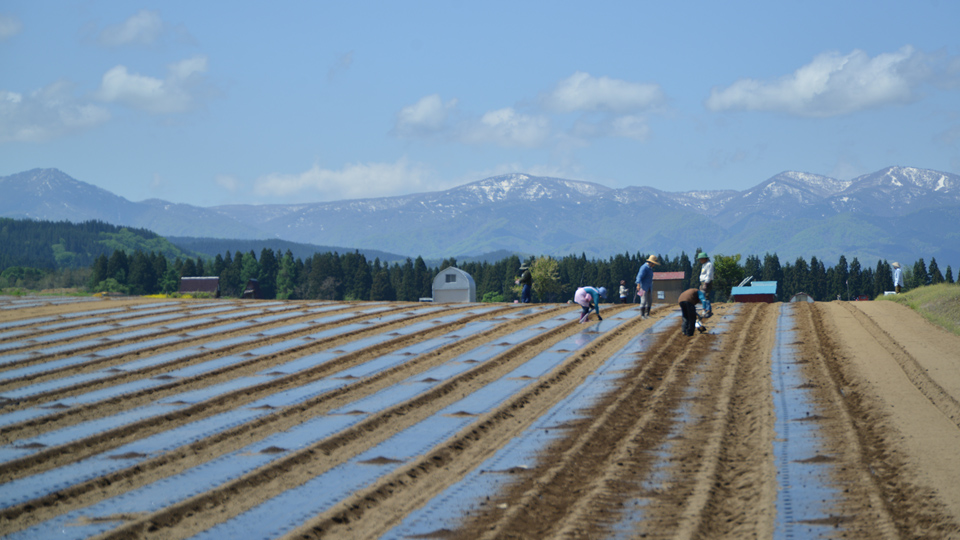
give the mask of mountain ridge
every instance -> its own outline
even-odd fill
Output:
[[[691,252],[698,248],[729,253],[777,252],[783,257],[845,255],[849,257],[914,260],[921,257],[960,257],[960,241],[953,235],[923,230],[923,219],[910,219],[931,211],[960,209],[960,176],[926,169],[893,166],[846,181],[798,171],[784,171],[746,190],[704,190],[669,192],[646,186],[612,188],[591,182],[513,173],[486,178],[446,190],[389,197],[310,203],[200,207],[154,199],[134,203],[54,169],[36,169],[0,178],[0,188],[11,195],[0,202],[0,216],[73,221],[97,219],[114,224],[146,228],[163,235],[239,239],[274,238],[295,242],[380,250],[434,259],[474,256],[501,250],[530,254],[608,256],[623,252],[666,253]],[[876,238],[870,243],[861,238],[854,246],[813,240],[814,233],[830,238],[829,225],[869,229]],[[915,246],[923,246],[929,252],[915,253]],[[898,236],[897,229],[906,227],[905,237]]]

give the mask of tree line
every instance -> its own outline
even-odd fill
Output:
[[[249,279],[257,279],[262,298],[336,300],[413,301],[432,296],[432,281],[438,272],[449,266],[457,266],[471,275],[476,283],[478,299],[487,302],[511,302],[519,299],[520,289],[514,282],[519,277],[520,257],[513,255],[495,262],[466,262],[459,265],[454,258],[443,260],[439,267],[429,267],[421,257],[390,264],[383,263],[377,258],[370,262],[362,253],[317,253],[305,258],[295,257],[289,249],[283,255],[265,247],[258,255],[254,251],[219,254],[211,260],[176,257],[172,262],[163,253],[116,250],[108,257],[103,253],[92,262],[87,288],[92,291],[112,291],[139,295],[178,292],[181,277],[219,276],[221,296],[240,297]],[[892,266],[887,260],[878,260],[875,265],[862,265],[856,257],[849,261],[843,256],[830,268],[815,256],[782,263],[776,254],[751,255],[742,260],[740,255],[713,257],[715,272],[714,301],[728,301],[730,289],[749,277],[756,281],[778,281],[777,300],[786,301],[799,292],[806,292],[819,301],[838,299],[851,300],[863,296],[872,298],[892,289]],[[535,299],[542,302],[564,302],[570,299],[578,286],[605,286],[610,291],[607,301],[618,301],[617,290],[622,279],[633,292],[637,271],[649,255],[638,252],[619,254],[607,259],[587,259],[585,254],[564,256],[560,258],[542,257],[529,261],[533,266]],[[907,289],[954,280],[951,266],[942,273],[934,257],[927,265],[923,258],[904,268]],[[689,287],[697,287],[701,266],[684,253],[673,257],[658,255],[661,264],[654,269],[658,272],[684,272]]]

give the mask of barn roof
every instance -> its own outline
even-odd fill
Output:
[[[653,272],[653,280],[666,280],[685,279],[686,276],[684,271],[680,271],[676,272]]]
[[[193,293],[197,292],[204,293],[216,293],[219,288],[219,277],[181,277],[179,293]]]
[[[776,295],[777,291],[777,282],[773,281],[767,282],[753,282],[750,286],[734,287],[731,290],[731,296],[767,295]]]

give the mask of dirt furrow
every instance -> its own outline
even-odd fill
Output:
[[[376,538],[395,526],[408,514],[466,476],[505,444],[520,434],[558,402],[565,398],[612,355],[621,349],[641,331],[653,323],[634,317],[570,357],[530,388],[512,397],[502,405],[483,416],[452,439],[438,446],[415,461],[384,478],[371,488],[359,491],[330,510],[321,514],[289,535],[293,538]],[[476,534],[467,533],[469,538],[477,538]]]
[[[960,428],[960,401],[949,393],[932,378],[924,367],[902,346],[865,313],[848,303],[841,303],[845,310],[851,314],[857,321],[897,362],[910,382],[948,418],[949,418]]]
[[[692,500],[688,504],[677,538],[707,538],[712,539],[769,538],[773,534],[776,494],[776,472],[771,449],[774,436],[774,414],[770,368],[776,328],[776,307],[765,304],[744,307],[746,323],[737,325],[730,332],[736,340],[724,340],[724,347],[716,357],[725,364],[715,405],[700,413],[708,418],[712,411],[713,417],[703,450],[687,454],[701,456],[707,462],[701,466]],[[705,398],[696,404],[702,411],[709,400]],[[685,434],[687,441],[696,438]]]
[[[895,505],[889,491],[885,493],[883,475],[877,467],[883,468],[882,450],[876,446],[883,441],[877,425],[871,425],[870,416],[860,409],[854,395],[848,395],[846,391],[850,386],[846,383],[828,330],[825,326],[819,307],[800,303],[796,308],[795,319],[799,335],[801,364],[810,385],[817,412],[814,418],[818,423],[826,442],[818,457],[822,461],[839,463],[829,469],[835,475],[835,482],[845,495],[837,504],[835,515],[836,525],[859,537],[894,539],[906,532],[894,519]]]
[[[430,337],[449,332],[473,317],[467,317],[449,325],[438,325],[424,332],[402,336],[356,352],[342,355],[336,359],[306,370],[269,380],[262,383],[221,394],[212,398],[171,412],[165,415],[151,417],[59,446],[45,448],[27,457],[0,464],[0,478],[4,481],[31,475],[116,448],[131,441],[169,430],[175,427],[239,407],[274,393],[297,387],[378,356]],[[169,389],[154,389],[112,399],[106,402],[77,408],[79,413],[66,417],[70,424],[95,418],[155,401],[161,397],[212,384],[209,377],[201,377],[199,381]],[[415,364],[409,364],[349,386],[355,394],[359,388],[370,390],[371,383],[391,374],[408,370]],[[15,440],[47,431],[44,421],[38,426],[16,432],[4,433],[5,439]],[[314,352],[312,343],[308,350],[300,349],[299,353]],[[329,395],[338,395],[348,390],[342,390]]]
[[[835,325],[835,318],[828,314],[833,310],[848,310],[848,306],[838,307],[832,303],[828,306],[820,304],[801,306],[796,317],[800,329],[804,358],[810,359],[812,380],[816,387],[823,418],[820,423],[831,447],[827,451],[845,465],[832,468],[845,496],[838,506],[837,515],[843,518],[844,528],[857,537],[920,538],[960,538],[960,526],[946,514],[940,502],[931,490],[915,483],[916,472],[907,465],[888,423],[884,409],[869,392],[869,388],[844,355],[843,341],[846,336]],[[901,349],[894,343],[893,352]]]
[[[504,376],[529,358],[547,349],[556,342],[580,331],[583,327],[569,323],[543,333],[502,353],[408,401],[379,412],[348,429],[219,488],[131,523],[110,534],[110,538],[137,538],[146,530],[158,527],[165,531],[163,536],[176,537],[189,536],[210,527],[232,515],[236,515],[268,497],[292,489],[380,443],[400,431],[428,418],[439,410]],[[394,493],[396,489],[387,487],[387,492]],[[519,408],[525,407],[522,399]]]
[[[163,330],[164,324],[170,320],[149,322],[125,326],[120,325],[108,320],[100,322],[114,328],[38,343],[26,343],[31,337],[19,338],[25,342],[23,347],[5,350],[3,354],[19,353],[51,347],[60,346],[74,342],[90,340],[99,340],[101,344],[81,344],[66,350],[36,356],[2,365],[2,369],[7,370],[47,362],[54,359],[81,354],[90,354],[111,347],[117,346],[119,342],[108,340],[112,336],[146,328],[155,327],[162,331],[132,341],[140,341],[173,335],[184,332],[181,330]],[[263,311],[227,321],[221,320],[199,323],[190,330],[207,328],[228,322],[239,322],[269,315],[276,315],[295,312],[304,309],[302,305],[295,305],[283,310],[269,312]],[[194,308],[184,308],[182,321],[206,318],[210,315],[188,313]],[[250,305],[247,309],[258,309],[257,305]],[[316,315],[304,314],[303,317],[316,317]],[[262,327],[277,326],[277,324],[269,324]]]
[[[399,321],[368,327],[317,340],[273,354],[259,355],[246,360],[237,361],[199,375],[173,379],[169,382],[107,399],[62,409],[52,408],[48,415],[0,427],[0,445],[95,418],[107,416],[183,392],[204,388],[240,377],[252,375],[288,361],[325,350],[331,350],[362,337],[386,333],[432,315],[422,315]],[[48,403],[118,385],[153,378],[159,379],[172,369],[179,369],[291,339],[298,337],[284,334],[275,339],[247,343],[179,359],[115,376],[70,386],[21,400],[18,407]],[[389,351],[432,336],[455,330],[468,322],[496,317],[498,313],[488,313],[463,318],[454,322],[436,326],[430,330],[398,338],[371,348],[367,352],[344,355],[312,370],[295,375],[275,378],[261,386],[265,390],[297,385],[335,371],[348,368],[367,357],[370,351]],[[310,332],[356,323],[358,319],[352,318],[327,326],[319,326],[306,331]]]
[[[266,330],[308,321],[322,316],[315,313],[305,313],[301,316],[264,324],[260,326],[228,330],[221,334],[212,334],[200,336],[189,336],[179,329],[124,341],[106,343],[90,350],[84,349],[29,359],[16,364],[16,368],[45,363],[83,353],[91,357],[84,362],[51,369],[0,382],[0,391],[7,391],[31,384],[101,370],[122,364],[145,354],[153,355],[177,350],[192,346],[199,347],[213,342],[260,333]],[[216,349],[217,353],[230,354],[315,332],[325,326],[317,326],[267,338],[262,341],[254,341]],[[97,352],[120,346],[149,341],[177,335],[180,339],[175,342],[144,350],[138,350],[127,353],[98,356]],[[405,308],[399,308],[386,312],[379,312],[375,314],[360,314],[348,320],[340,321],[330,326],[337,326],[375,319],[391,312],[401,311]],[[264,312],[235,320],[219,321],[212,326],[227,325],[263,317]],[[181,367],[206,359],[207,355],[199,355],[192,358],[181,359],[174,365]],[[137,372],[161,372],[170,369],[169,365],[161,365]],[[1,403],[0,409],[18,406],[29,401],[20,400],[14,403]],[[110,380],[110,385],[114,384],[126,375],[120,374]],[[435,314],[412,316],[411,320],[434,316]],[[92,384],[76,386],[80,389],[89,388]],[[299,307],[288,312],[301,311]]]
[[[396,367],[354,382],[294,406],[289,407],[134,466],[38,500],[0,512],[0,519],[17,519],[25,525],[122,492],[172,474],[242,447],[251,442],[291,427],[381,389],[394,385],[415,374],[445,362],[487,341],[492,341],[517,329],[514,322],[461,340],[420,357],[415,357]],[[448,401],[461,386],[471,384],[472,379],[480,379],[479,385],[485,384],[487,372],[499,373],[511,365],[514,357],[508,352],[502,358],[487,362],[410,403],[367,419],[355,428],[323,443],[318,454],[311,450],[305,452],[306,457],[293,457],[291,463],[316,457],[328,462],[325,456],[340,447],[355,444],[369,435],[376,438],[375,430],[390,430],[415,418],[418,409],[433,410],[431,404],[439,406]],[[515,350],[521,350],[527,347],[542,347],[552,343],[555,335],[564,336],[572,329],[567,325],[544,334]],[[388,351],[381,347],[359,351],[352,355],[351,365],[372,359]],[[556,309],[528,316],[527,322],[532,325],[556,315]],[[309,382],[301,373],[290,377],[289,385],[297,385]],[[236,399],[224,399],[223,406],[216,409],[230,410],[239,406]],[[164,431],[179,424],[164,420],[154,431]],[[208,401],[196,414],[205,414],[213,405]],[[106,450],[101,446],[87,454],[101,453]],[[181,423],[197,419],[186,417]],[[110,439],[109,445],[112,449],[116,444]],[[44,512],[36,512],[36,508],[44,508]],[[404,339],[423,339],[415,336]],[[142,434],[128,438],[141,438]],[[278,470],[287,466],[281,463]],[[244,398],[243,404],[251,400]]]
[[[517,474],[517,480],[493,500],[465,520],[461,528],[451,534],[458,538],[501,537],[545,537],[554,533],[558,524],[590,490],[592,483],[609,467],[627,475],[646,465],[645,452],[655,447],[666,435],[670,421],[668,412],[674,409],[680,398],[680,389],[695,370],[695,365],[709,347],[714,336],[701,335],[691,340],[681,335],[677,327],[661,335],[638,360],[634,368],[624,374],[618,387],[584,413],[586,418],[574,425],[566,426],[568,433],[545,450],[535,467]],[[642,434],[635,446],[624,451],[630,458],[615,463],[610,460],[625,434],[634,426],[641,426],[635,431]]]

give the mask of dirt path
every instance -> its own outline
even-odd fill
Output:
[[[785,485],[773,450],[786,435],[777,433],[776,401],[783,391],[805,395],[806,410],[780,412],[817,433],[813,454],[803,460],[835,495],[803,531],[816,538],[960,538],[960,339],[937,329],[906,308],[889,302],[720,305],[707,333],[683,337],[674,307],[662,306],[647,320],[629,306],[606,309],[604,323],[579,325],[570,306],[446,306],[420,314],[421,304],[391,304],[372,314],[370,304],[343,304],[328,321],[312,311],[323,304],[289,302],[270,312],[293,315],[265,325],[226,326],[236,321],[202,319],[204,329],[230,328],[228,333],[168,342],[153,350],[100,355],[35,376],[2,378],[4,373],[68,358],[64,353],[0,364],[0,392],[22,392],[25,398],[0,402],[0,534],[50,529],[103,538],[186,538],[205,532],[213,538],[247,533],[290,512],[301,512],[266,535],[305,538],[775,538],[784,518],[777,510]],[[547,432],[546,441],[524,466],[493,472],[498,480],[453,521],[438,521],[412,536],[399,526],[475,478],[479,467],[521,438]],[[546,414],[576,397],[611,361],[623,366],[609,375],[607,386],[561,425],[539,426]],[[81,312],[144,303],[113,300],[64,307],[95,340],[119,334],[97,330],[99,317]],[[788,352],[801,384],[782,390],[774,386],[770,372],[779,347]],[[14,351],[43,349],[28,339],[56,334],[42,320],[5,339]],[[7,322],[56,315],[58,307],[47,305],[3,312]],[[203,303],[176,303],[186,322]],[[158,450],[128,450],[147,440],[158,440]],[[166,335],[165,320],[139,325]],[[174,361],[142,364],[153,355],[169,355]],[[15,491],[36,488],[37,496],[24,497]],[[220,339],[239,340],[217,350]]]

